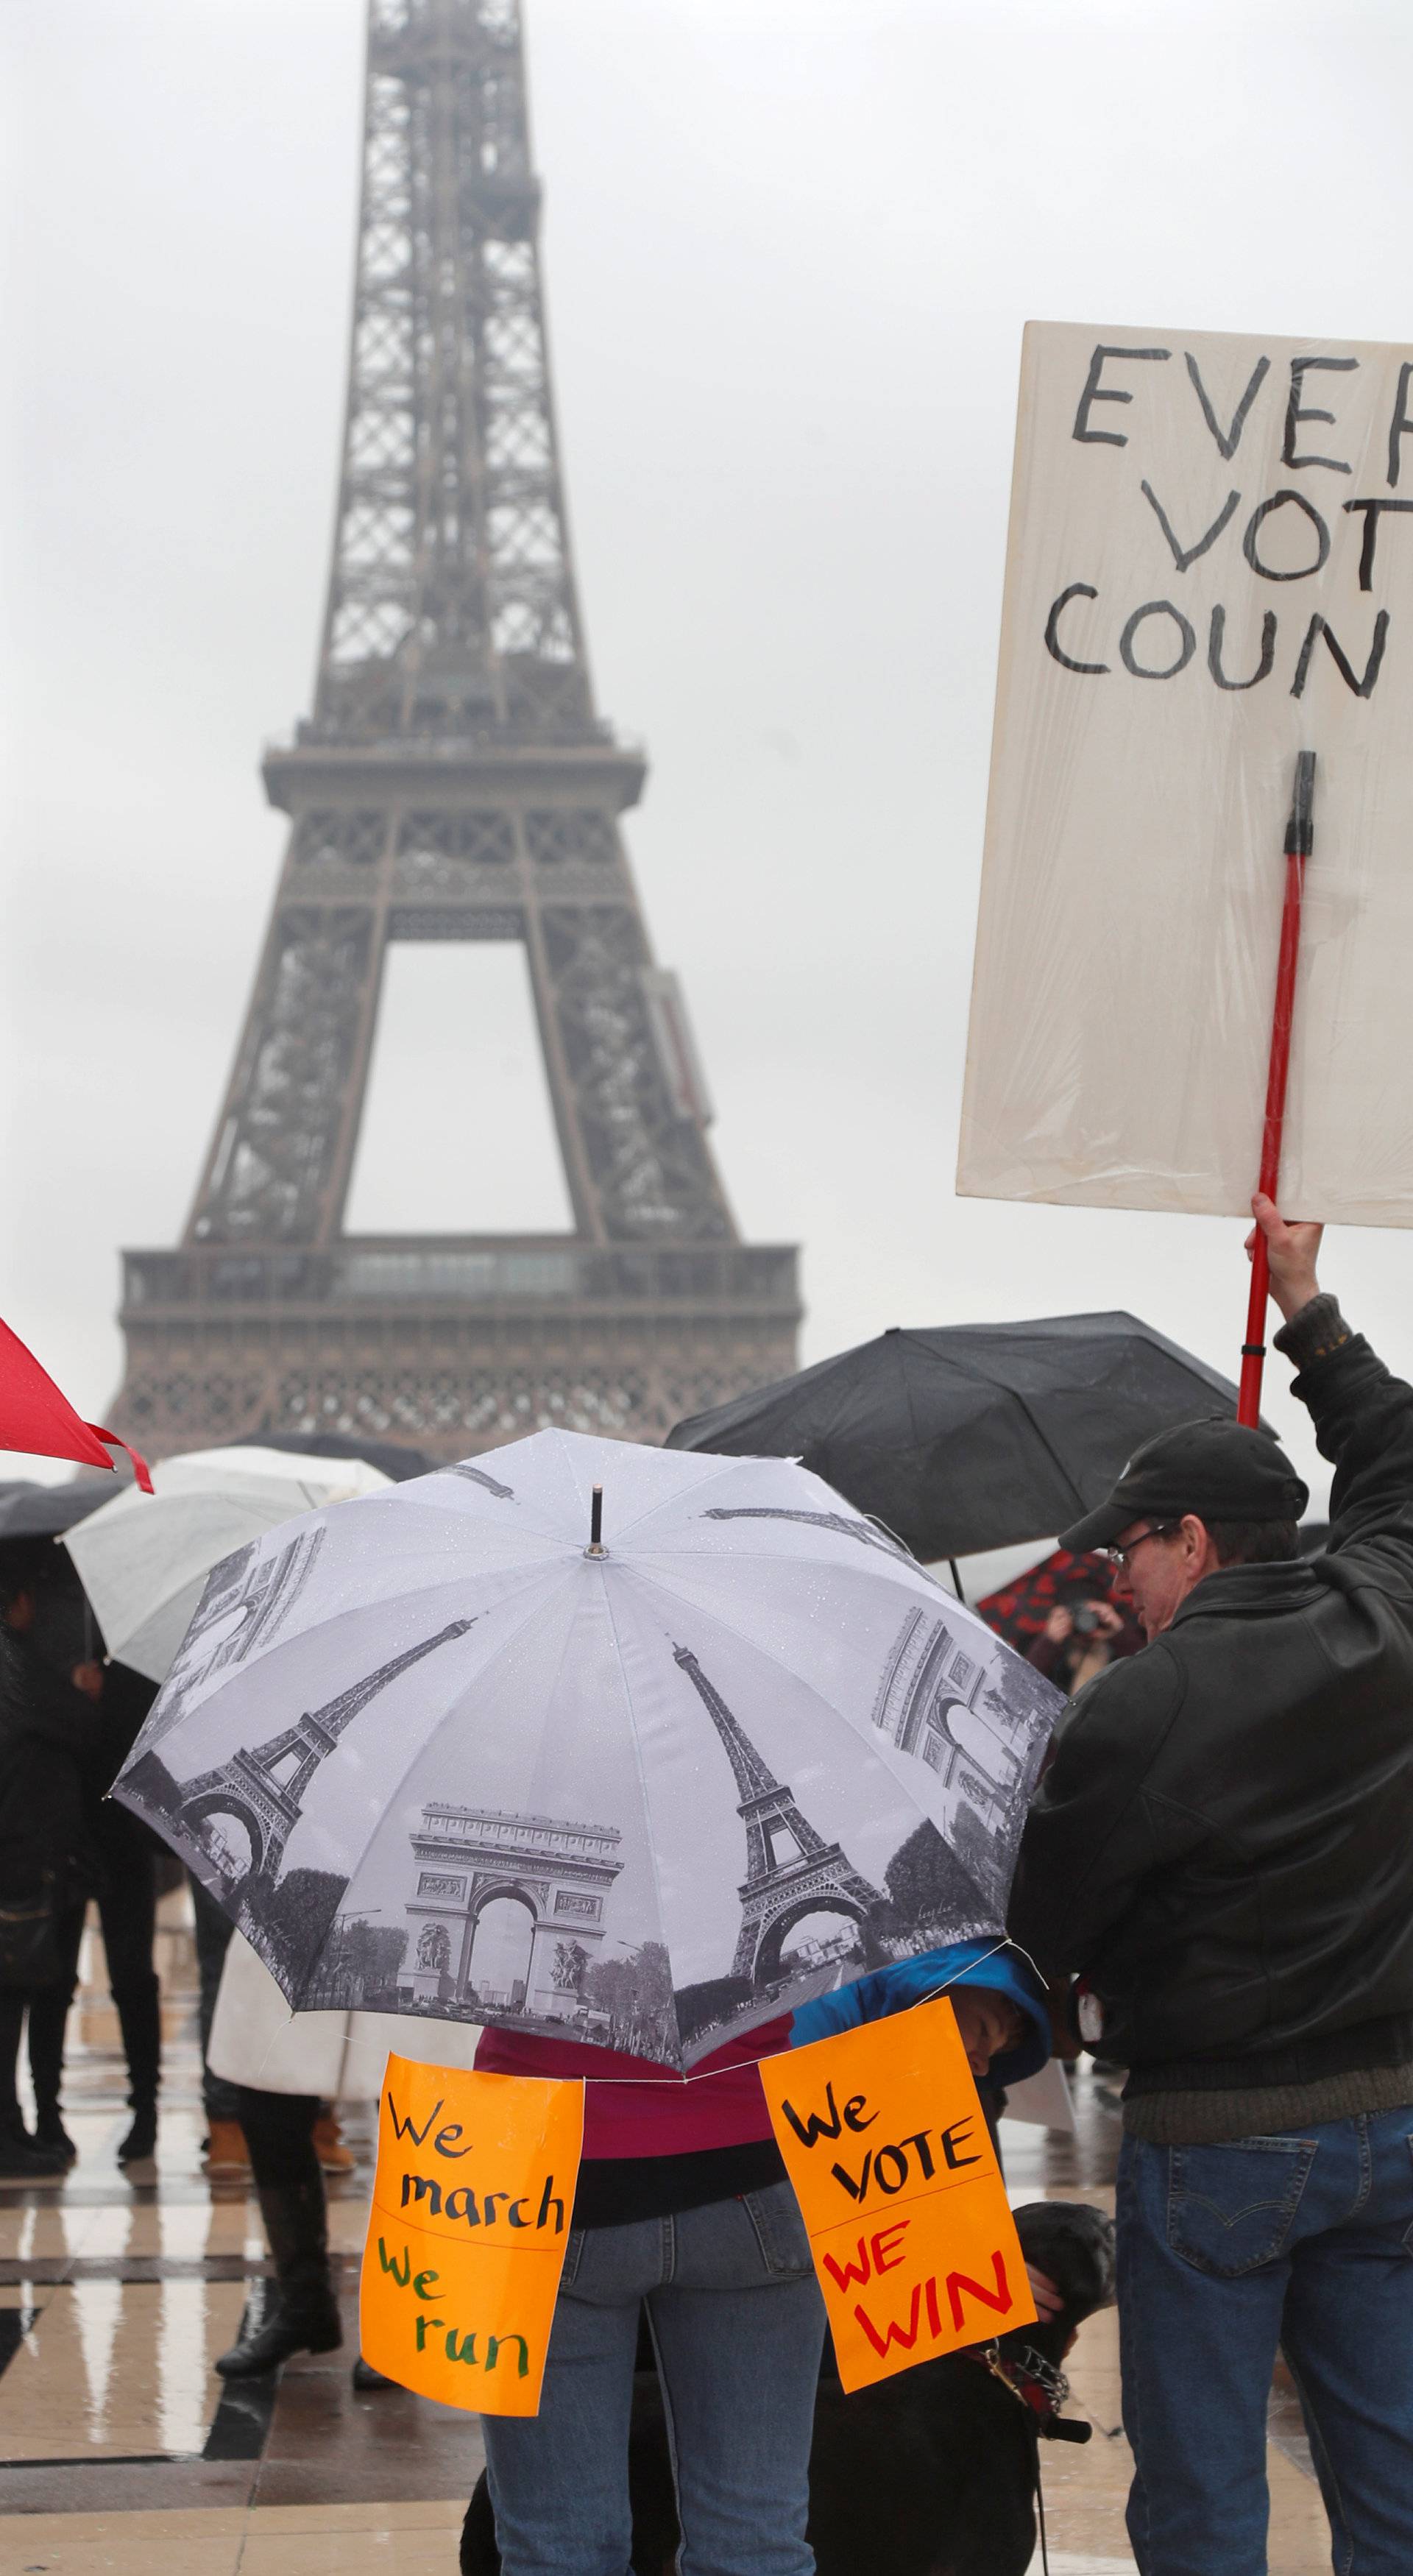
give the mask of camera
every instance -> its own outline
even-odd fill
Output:
[[[1092,1605],[1085,1604],[1077,1608],[1073,1613],[1073,1627],[1077,1634],[1086,1635],[1094,1633],[1099,1627],[1100,1623],[1098,1614]]]

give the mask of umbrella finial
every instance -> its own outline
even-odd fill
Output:
[[[591,1525],[590,1542],[585,1551],[586,1556],[601,1557],[608,1553],[601,1540],[603,1503],[603,1487],[599,1484],[594,1484],[591,1494]]]

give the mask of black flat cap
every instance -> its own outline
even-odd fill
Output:
[[[1308,1491],[1274,1435],[1241,1425],[1228,1416],[1196,1420],[1156,1435],[1133,1454],[1107,1501],[1060,1535],[1060,1545],[1076,1553],[1112,1545],[1137,1519],[1174,1520],[1189,1514],[1210,1521],[1298,1521],[1308,1501]]]

